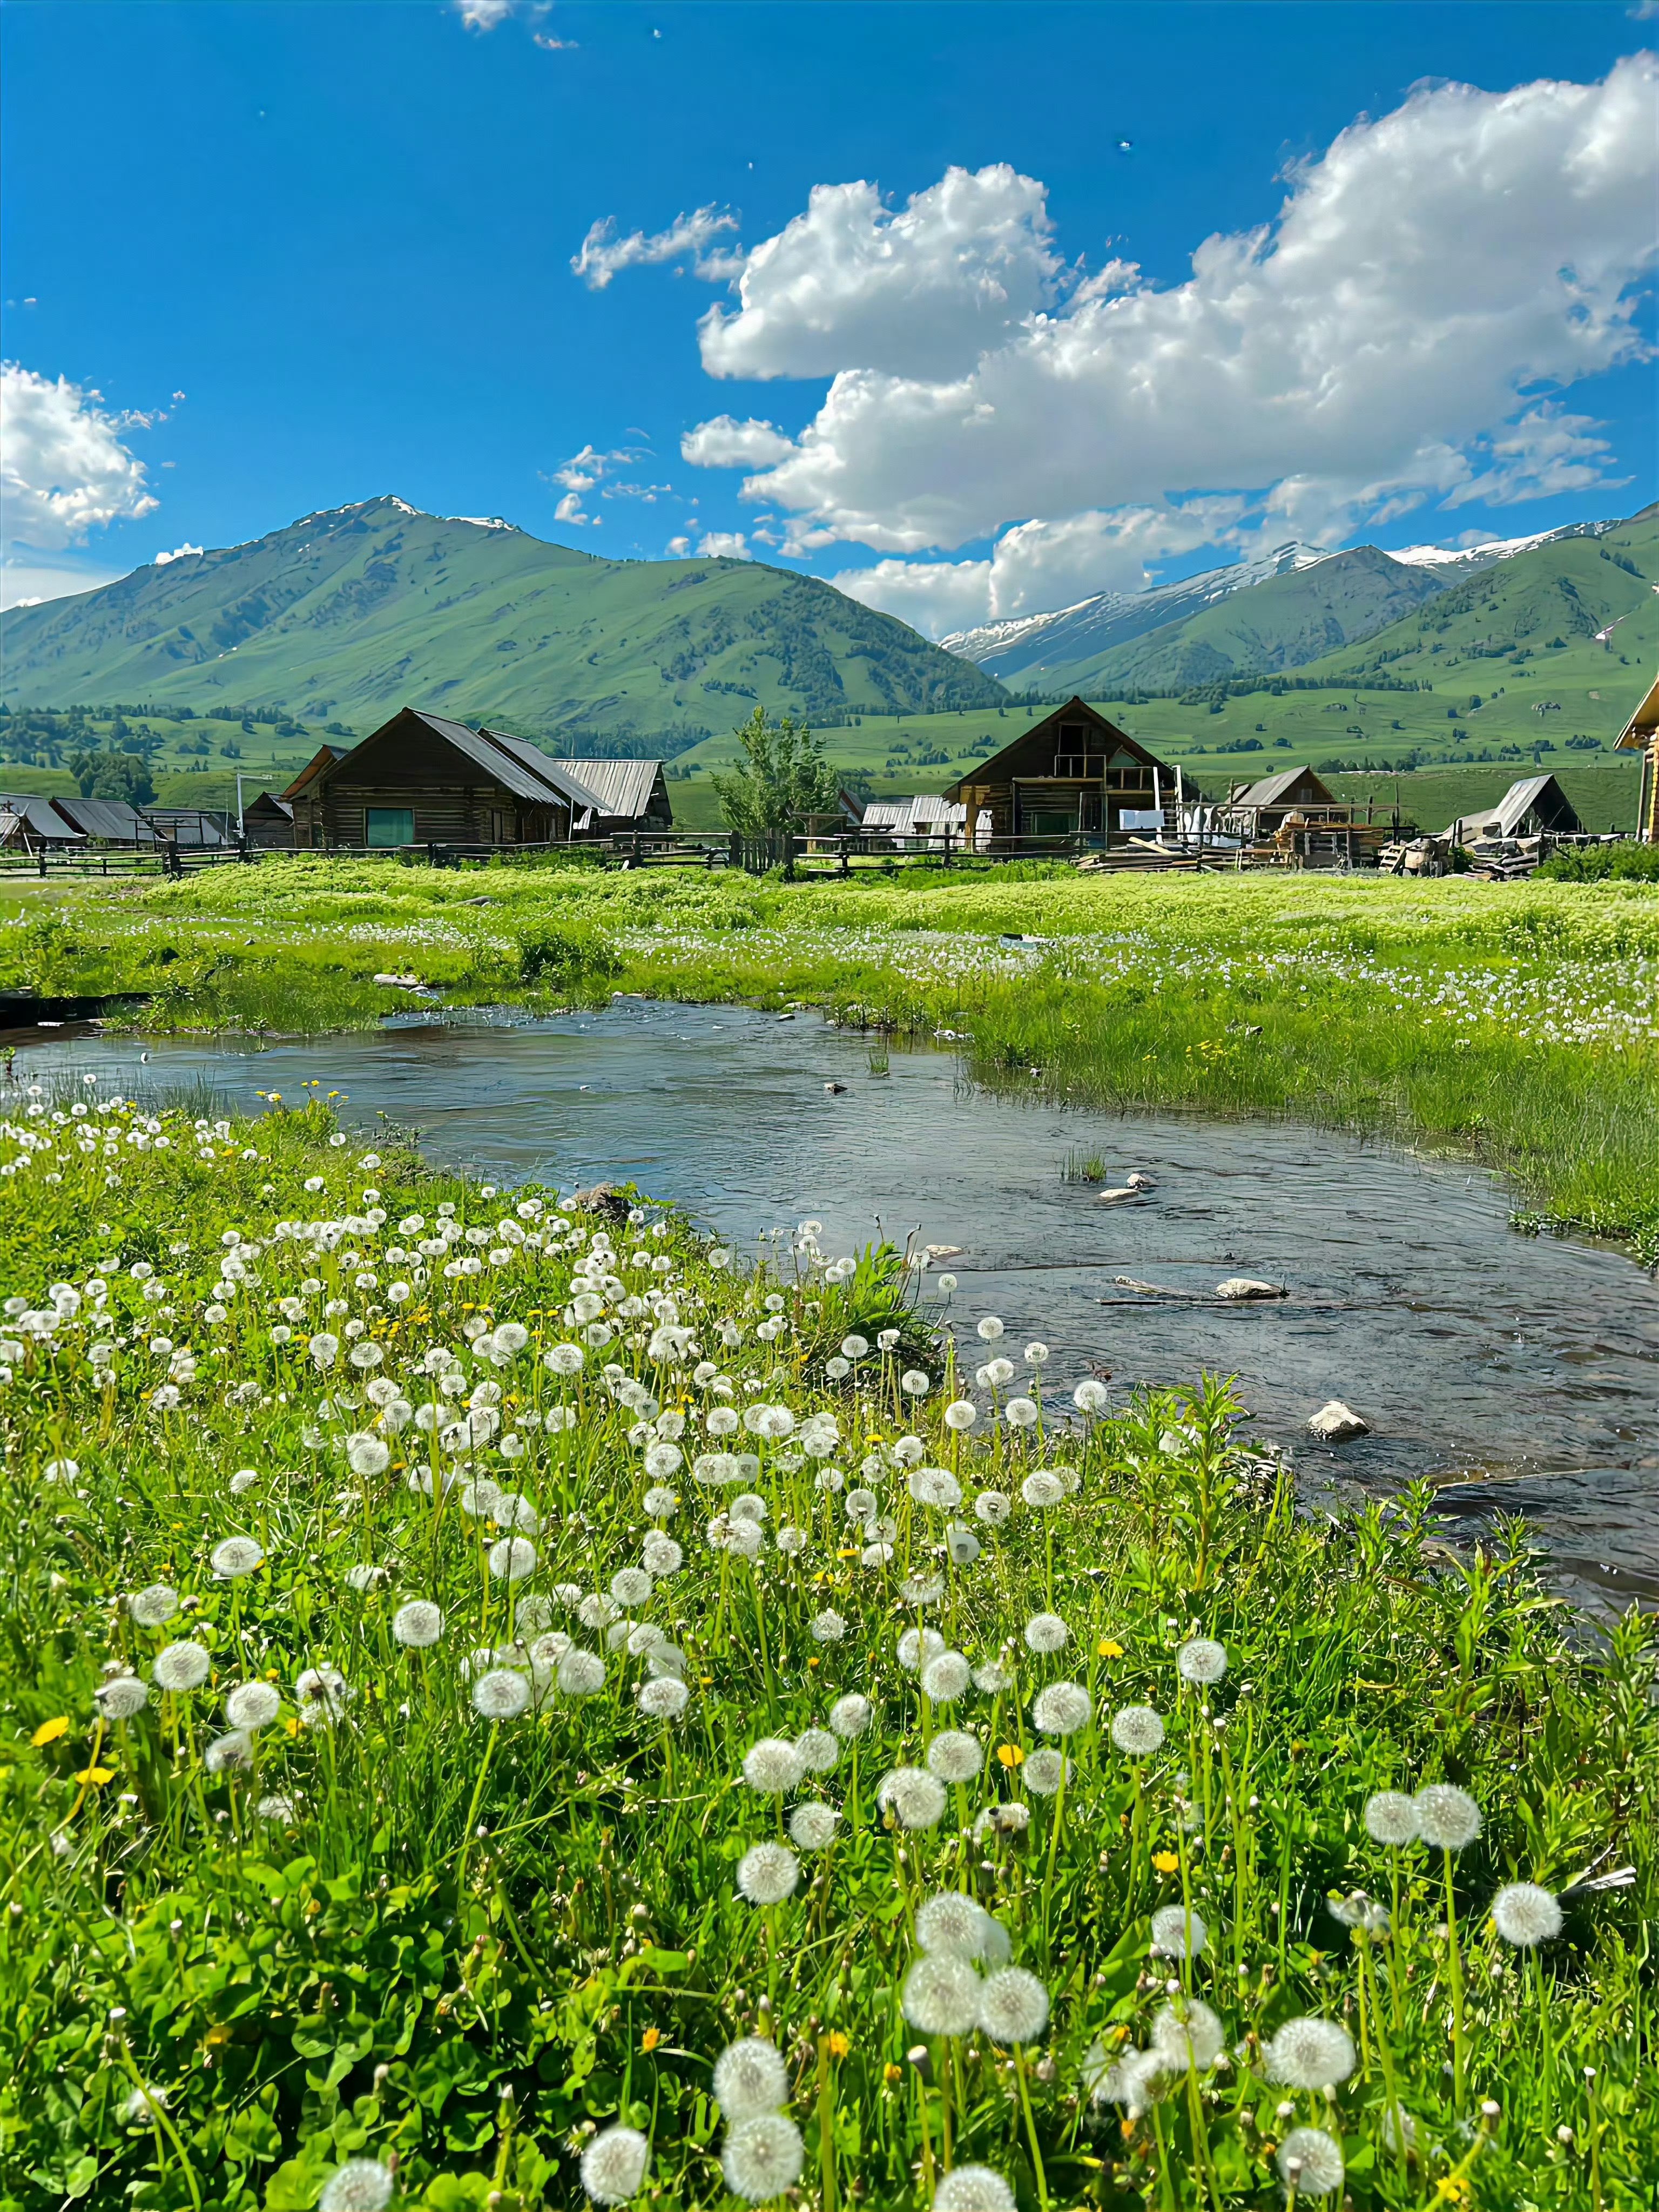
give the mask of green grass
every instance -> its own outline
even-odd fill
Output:
[[[1438,1147],[1483,1160],[1512,1179],[1517,1207],[1539,1222],[1609,1237],[1659,1260],[1659,1141],[1655,1024],[1659,890],[1644,883],[1491,884],[1283,877],[1092,880],[1060,869],[1011,875],[915,868],[887,879],[783,885],[698,873],[606,874],[574,863],[437,873],[387,864],[294,860],[203,872],[182,883],[15,888],[13,926],[0,928],[0,981],[53,994],[146,993],[149,1026],[305,1032],[372,1021],[408,1004],[372,976],[412,969],[455,1003],[568,1004],[618,987],[689,1000],[805,1000],[842,1016],[957,1040],[981,1079],[1087,1106],[1297,1117]],[[1043,941],[1010,951],[1005,932]]]
[[[11,1316],[0,1395],[7,1434],[0,1847],[9,1910],[0,1918],[0,2195],[9,2208],[130,2204],[142,2212],[297,2212],[364,2203],[513,2212],[582,2203],[581,2155],[617,2126],[648,2138],[649,2174],[629,2203],[733,2212],[719,2161],[736,2118],[712,2094],[714,2062],[739,2038],[772,2045],[801,2208],[929,2212],[941,2167],[988,2166],[1022,2208],[1266,2209],[1298,2143],[1362,2212],[1636,2206],[1659,2165],[1648,1960],[1659,1746],[1652,1626],[1634,1615],[1597,1647],[1566,1635],[1511,1532],[1461,1561],[1429,1534],[1420,1493],[1389,1514],[1308,1515],[1215,1385],[1077,1414],[1069,1376],[1009,1356],[1045,1410],[1036,1430],[990,1419],[1006,1389],[957,1370],[889,1253],[835,1280],[808,1237],[758,1278],[649,1207],[602,1219],[343,1144],[321,1107],[278,1105],[251,1124],[65,1097],[18,1102],[0,1139],[0,1237],[35,1318]],[[915,2014],[920,1909],[940,1894],[1024,1977],[1020,2027],[969,1967],[960,2024]],[[709,1545],[703,1524],[732,1496],[695,1474],[726,1398],[793,1414],[738,1478],[766,1515],[754,1559]],[[1374,1842],[1363,1815],[1371,1792],[1446,1783],[1476,1801],[1480,1836],[1456,1853]],[[744,1780],[751,1746],[799,1739],[848,1695],[871,1701],[863,1733],[827,1736],[781,1796]],[[900,1634],[922,1626],[997,1675],[941,1702],[900,1662]],[[1492,1900],[1516,1881],[1562,1896],[1559,1936],[1527,1950],[1494,1932]],[[1120,2105],[1115,2067],[1186,2020],[1200,2048]],[[883,1778],[953,1753],[964,1780],[906,1787],[907,1828],[884,1805]],[[1274,2040],[1295,2020],[1331,2057],[1308,2087],[1284,2079]],[[1115,1717],[1148,1706],[1162,1717],[1156,1748],[1118,1750]],[[869,1554],[844,1509],[856,1482],[891,1523]],[[581,1293],[607,1315],[569,1374],[542,1356],[583,1331]],[[1220,1680],[1188,1683],[1177,1655],[1194,1637],[1223,1647]],[[900,1345],[832,1375],[826,1356],[890,1324]],[[410,1649],[393,1624],[410,1602],[438,1608],[435,1643]],[[659,1571],[630,1588],[616,1649],[605,1616],[648,1545]],[[684,1711],[652,1718],[640,1693],[683,1675]],[[183,1644],[198,1686],[163,1687],[160,1654]],[[780,1871],[773,1904],[748,1901],[759,1845]],[[964,1394],[981,1411],[966,1431],[941,1417]],[[1574,1886],[1627,1864],[1631,1888]],[[1024,1501],[1030,1470],[1072,1471]],[[447,1209],[461,1232],[424,1254]]]

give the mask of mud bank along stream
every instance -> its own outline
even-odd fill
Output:
[[[1523,1513],[1550,1547],[1558,1584],[1593,1604],[1659,1601],[1659,1287],[1622,1255],[1511,1231],[1505,1192],[1484,1172],[1298,1126],[1081,1113],[989,1094],[966,1081],[950,1051],[893,1049],[884,1074],[866,1039],[799,1018],[618,1000],[603,1012],[545,1019],[410,1017],[373,1032],[257,1047],[222,1039],[132,1042],[33,1034],[11,1079],[24,1085],[75,1070],[132,1095],[206,1080],[229,1107],[257,1110],[262,1090],[297,1099],[307,1078],[334,1091],[349,1125],[372,1129],[379,1115],[416,1132],[428,1156],[509,1182],[631,1180],[741,1245],[810,1216],[823,1223],[824,1249],[849,1249],[875,1236],[961,1249],[938,1264],[959,1278],[947,1311],[963,1334],[985,1313],[1000,1315],[1017,1346],[1036,1335],[1053,1346],[1054,1380],[1109,1370],[1114,1391],[1231,1373],[1265,1434],[1292,1445],[1298,1470],[1389,1489],[1424,1474],[1438,1482],[1449,1528],[1469,1534],[1499,1511]],[[1332,1395],[1346,1399],[1371,1424],[1371,1434],[1328,1453],[1305,1434],[1307,1416]],[[1130,1202],[1103,1205],[1097,1187],[1062,1179],[1067,1156],[1098,1154],[1114,1184],[1139,1170],[1156,1188]],[[1219,1279],[1238,1273],[1286,1285],[1283,1302],[1227,1307],[1209,1301]],[[1192,1293],[1192,1301],[1136,1299],[1120,1276]]]

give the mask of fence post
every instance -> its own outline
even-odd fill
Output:
[[[46,878],[47,872],[46,853],[43,844],[39,852],[38,858],[38,872],[42,879]]]

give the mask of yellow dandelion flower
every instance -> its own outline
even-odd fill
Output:
[[[1014,1743],[1005,1743],[998,1747],[997,1757],[1000,1764],[1006,1769],[1013,1769],[1024,1763],[1025,1754],[1022,1747]]]
[[[114,1778],[114,1771],[100,1765],[93,1765],[75,1773],[73,1779],[80,1785],[94,1787],[102,1785]]]
[[[654,2026],[645,2030],[641,2039],[641,2048],[643,2052],[648,2053],[655,2050],[662,2039],[661,2032]]]
[[[1152,1864],[1159,1872],[1167,1875],[1178,1871],[1180,1863],[1178,1855],[1167,1850],[1154,1852],[1152,1856]]]
[[[42,1747],[57,1741],[68,1733],[70,1722],[67,1717],[58,1716],[42,1723],[36,1729],[30,1740],[33,1747]]]
[[[1099,1656],[1109,1659],[1115,1659],[1124,1656],[1124,1647],[1111,1638],[1102,1638],[1097,1646],[1097,1653]]]
[[[832,2031],[828,2037],[828,2047],[831,2055],[838,2058],[844,2057],[848,2054],[850,2048],[849,2038],[842,2031]]]

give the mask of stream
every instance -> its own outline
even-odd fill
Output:
[[[1424,1474],[1436,1481],[1449,1534],[1469,1538],[1498,1513],[1523,1513],[1548,1551],[1554,1586],[1593,1609],[1659,1601],[1659,1288],[1632,1261],[1601,1249],[1512,1232],[1504,1187],[1481,1170],[1294,1124],[1078,1111],[990,1094],[968,1081],[948,1049],[884,1048],[817,1018],[616,999],[605,1011],[544,1018],[410,1014],[375,1031],[269,1043],[14,1030],[16,1085],[90,1073],[131,1097],[205,1081],[228,1108],[258,1110],[260,1090],[296,1099],[307,1078],[338,1092],[348,1124],[372,1130],[379,1115],[416,1132],[428,1158],[506,1182],[633,1181],[740,1247],[813,1217],[827,1250],[849,1250],[877,1236],[960,1249],[936,1263],[959,1279],[949,1310],[961,1332],[995,1312],[1017,1346],[1036,1335],[1051,1345],[1055,1383],[1109,1370],[1113,1391],[1232,1373],[1263,1434],[1291,1444],[1298,1472],[1387,1491]],[[1334,1395],[1367,1419],[1371,1434],[1328,1452],[1305,1432],[1307,1416]],[[1062,1169],[1097,1154],[1114,1186],[1138,1170],[1155,1188],[1115,1205]],[[1283,1302],[1214,1304],[1216,1284],[1236,1273],[1287,1285]],[[1191,1302],[1139,1297],[1119,1276],[1190,1294]]]

